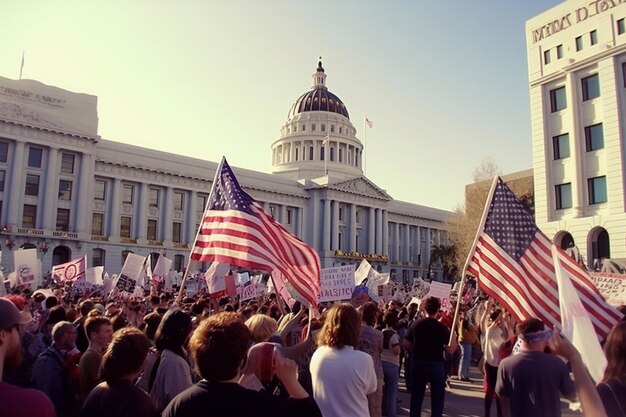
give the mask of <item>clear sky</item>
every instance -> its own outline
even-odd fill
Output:
[[[271,143],[278,138],[292,103],[312,85],[311,76],[321,54],[327,76],[327,87],[345,102],[362,141],[364,114],[376,124],[367,133],[367,176],[396,199],[451,210],[463,201],[464,186],[471,180],[473,170],[485,157],[492,157],[505,173],[532,167],[525,29],[526,20],[562,2],[558,0],[425,0],[399,1],[193,0],[59,1],[1,0],[0,5],[0,76],[19,79],[21,56],[25,50],[24,77],[69,90],[98,95],[99,133],[103,138],[215,161],[225,154],[231,165],[267,172],[271,172]]]

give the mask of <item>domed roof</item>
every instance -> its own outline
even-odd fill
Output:
[[[306,92],[297,99],[292,106],[289,112],[289,118],[300,113],[310,111],[324,111],[336,113],[344,116],[349,119],[349,114],[347,109],[343,102],[337,96],[326,89],[316,86],[313,90]]]

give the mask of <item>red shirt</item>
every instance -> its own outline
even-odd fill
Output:
[[[33,389],[22,388],[12,385],[6,383],[0,382],[0,399],[3,399],[0,410],[0,414],[13,417],[28,417],[32,416],[43,417],[56,417],[56,413],[53,405],[51,401],[43,392]]]

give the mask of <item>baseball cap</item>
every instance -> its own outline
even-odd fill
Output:
[[[0,330],[5,330],[14,325],[19,324],[27,324],[32,320],[32,316],[27,312],[22,312],[9,300],[3,297],[0,297]]]

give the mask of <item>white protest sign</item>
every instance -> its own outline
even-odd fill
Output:
[[[240,294],[241,301],[245,301],[262,295],[267,292],[267,286],[259,283],[258,284],[253,282],[248,282],[246,285],[238,286],[238,290]]]
[[[93,284],[99,285],[103,285],[104,283],[102,276],[103,275],[104,267],[102,266],[96,266],[98,267],[87,268],[85,272],[85,280]]]
[[[33,290],[36,289],[41,281],[41,270],[37,256],[37,249],[21,249],[13,252],[14,256],[14,262],[16,277],[16,285],[30,285]]]
[[[160,254],[155,265],[152,271],[152,276],[158,276],[163,278],[167,275],[171,268],[173,261]]]
[[[354,277],[356,265],[347,265],[344,266],[321,269],[320,291],[319,302],[323,302],[341,300],[350,300],[354,287]]]
[[[237,284],[239,285],[243,285],[247,283],[250,279],[249,273],[248,272],[244,272],[242,273],[238,273],[237,276]]]
[[[87,281],[83,278],[80,278],[73,282],[72,285],[70,293],[75,297],[76,296],[82,296],[88,292],[92,290],[93,285],[91,282]]]
[[[441,304],[441,308],[444,309],[450,305],[450,301],[449,301],[452,285],[448,283],[443,283],[435,281],[430,282],[430,288],[427,297],[433,296],[440,299]]]
[[[115,285],[118,291],[122,292],[123,291],[130,293],[134,293],[138,278],[144,271],[143,267],[145,258],[142,256],[131,253],[129,253]]]
[[[626,274],[602,273],[597,273],[593,272],[589,274],[596,287],[609,304],[615,307],[626,304]]]

